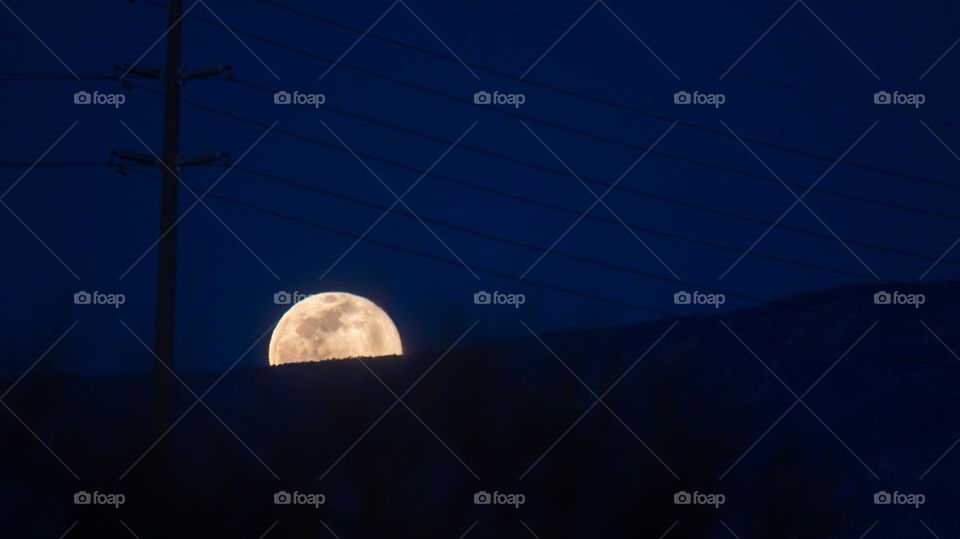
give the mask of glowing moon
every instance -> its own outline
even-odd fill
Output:
[[[368,299],[348,293],[331,292],[310,296],[293,305],[282,317],[273,332],[269,347],[269,364],[274,365],[355,357],[371,357],[403,354],[399,332],[390,318],[381,308]]]

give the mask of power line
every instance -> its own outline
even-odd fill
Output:
[[[38,163],[22,161],[0,161],[0,168],[26,168],[30,167],[41,168],[62,168],[85,167],[97,167],[116,168],[120,165],[114,162],[100,161],[92,161],[88,162],[80,161],[40,162]],[[123,166],[143,166],[145,165],[131,164]]]
[[[514,18],[521,19],[564,31],[568,30],[571,35],[577,35],[632,49],[646,52],[646,49],[635,41],[624,40],[601,34],[585,31],[576,26],[570,30],[569,25],[552,22],[542,18],[505,7],[477,0],[463,0],[464,3],[501,13]],[[798,92],[821,98],[825,98],[867,109],[877,109],[873,101],[866,101],[803,86],[781,80],[763,77],[733,69],[728,74],[745,80]],[[701,60],[670,53],[659,52],[662,57],[703,68],[718,73],[723,73],[726,68]],[[902,108],[885,108],[883,112],[918,120],[935,121],[945,126],[954,127],[959,122],[915,114],[907,112]]]
[[[236,165],[235,170],[318,194],[325,197],[336,199],[386,212],[388,205],[380,204],[321,188],[275,174],[258,170],[242,165]],[[531,249],[540,252],[544,251],[541,247],[476,231],[459,225],[431,218],[422,218],[427,223],[471,235],[508,243],[512,245]],[[636,230],[672,239],[711,247],[739,254],[743,250],[735,247],[633,225],[628,223],[630,227]],[[839,274],[849,277],[863,278],[871,276],[866,274],[837,269],[760,253],[756,253],[757,257],[787,264]],[[564,255],[565,258],[618,271],[632,272],[635,270],[614,264],[599,262],[574,255]],[[415,218],[415,216],[398,208],[395,213],[404,217]],[[620,225],[619,221],[609,219],[605,221],[611,224]],[[551,253],[561,253],[561,251],[555,250]],[[571,215],[577,212],[570,210]]]
[[[42,73],[0,73],[0,82],[36,82],[59,81],[67,81],[75,83],[79,82],[96,80],[111,81],[117,80],[115,76],[97,75],[87,75],[77,78],[70,75]]]
[[[869,322],[864,319],[785,302],[719,288],[715,286],[686,281],[613,263],[605,262],[568,252],[556,248],[549,252],[555,256],[572,261],[673,285],[681,285],[693,289],[708,290],[721,292],[730,297],[734,297],[759,304],[770,304],[838,318],[844,318],[860,322]],[[308,184],[241,165],[235,165],[234,169],[272,181],[277,181],[294,187],[383,211],[389,210],[389,206],[375,203],[312,186]],[[428,217],[420,219],[426,222],[464,234],[540,253],[547,251],[545,247],[480,231],[467,227]],[[394,213],[407,218],[418,219],[414,214],[404,210],[398,209]],[[511,280],[520,281],[518,277],[510,276]]]
[[[356,234],[300,219],[287,215],[213,193],[209,193],[209,197],[278,217],[298,222],[336,234],[358,239]],[[591,299],[599,299],[606,302],[658,314],[672,315],[672,313],[658,309],[643,306],[610,298],[603,298],[568,288],[531,281],[525,281],[528,285],[546,287],[567,293]],[[439,261],[452,265],[456,264],[455,262],[423,252],[404,248],[369,238],[358,238],[384,247],[402,251]],[[515,277],[487,268],[478,268],[479,271],[498,277],[516,281]],[[525,244],[525,248],[539,248]],[[767,300],[759,299],[753,300],[767,303]],[[143,174],[138,171],[131,171],[135,174]],[[851,317],[850,320],[862,320]],[[836,312],[832,315],[836,318]],[[769,303],[778,304],[774,301]],[[732,296],[738,296],[731,293]]]
[[[210,191],[204,196],[260,213],[321,230],[337,235],[371,244],[453,266],[460,266],[459,262],[414,249],[404,247],[323,224],[318,223],[249,203]],[[552,289],[560,292],[653,314],[662,315],[672,315],[667,311],[638,304],[592,294],[556,285],[525,279],[523,282],[537,287]],[[473,266],[470,267],[477,272],[500,278],[516,281],[516,277],[490,268]],[[160,179],[155,176],[139,171],[131,171],[132,173],[153,179]]]
[[[209,197],[241,207],[306,225],[349,238],[358,239],[356,234],[294,217],[214,193],[209,193]],[[670,312],[633,303],[599,296],[568,288],[529,280],[524,280],[528,285],[556,290],[564,293],[656,314],[674,316]],[[458,263],[428,253],[402,247],[370,238],[359,238],[369,243],[378,245],[382,247],[400,251],[452,265]],[[465,227],[458,227],[459,231],[501,241],[508,241],[514,245],[529,249],[543,250],[539,247],[471,230]],[[101,166],[116,167],[117,163],[97,162],[61,162],[57,163],[40,164],[42,166],[59,167],[80,166],[103,167]],[[606,264],[605,268],[628,272],[648,278],[675,282],[669,279],[641,272],[620,266]],[[476,268],[480,272],[497,277],[516,281],[516,277],[488,268]],[[560,251],[555,253],[569,259],[592,264],[604,264],[585,258]],[[790,305],[729,292],[730,295],[764,303]],[[132,173],[164,181],[159,178],[145,174],[136,169]],[[24,166],[16,162],[8,162],[0,164],[0,166]],[[793,307],[823,314],[828,313],[794,305]],[[103,77],[102,80],[113,80],[113,77]],[[851,320],[863,321],[854,317],[846,317]],[[688,241],[699,241],[689,238],[684,238]],[[451,228],[458,225],[446,224]],[[15,80],[13,77],[1,80]],[[835,318],[837,313],[832,313]]]
[[[859,196],[825,188],[815,187],[812,192],[817,192],[822,194],[875,206],[934,217],[960,221],[960,214],[936,211],[918,207]],[[453,141],[452,140],[342,109],[332,105],[324,105],[324,110],[329,110],[334,113],[443,144],[448,147]],[[505,154],[471,145],[465,142],[457,146],[479,154],[569,178],[569,172],[564,169],[542,165]],[[673,199],[657,196],[641,190],[618,184],[613,190],[635,194],[639,196],[669,201],[674,204],[684,205],[702,210],[704,207]],[[236,78],[226,80],[267,93],[273,93],[277,90],[256,83]],[[697,165],[723,172],[738,172],[726,167],[701,162]],[[750,173],[749,177],[773,183],[780,184],[775,178]],[[611,185],[581,174],[583,180],[605,188]],[[802,191],[806,190],[807,186],[796,182],[785,181],[786,184]],[[824,234],[823,237],[833,239],[830,235]],[[656,153],[655,149],[649,153]]]
[[[433,172],[431,176],[441,180],[489,193],[569,213],[578,216],[583,213],[513,195],[505,194],[500,191],[448,176]],[[213,107],[209,105],[185,98],[181,101],[190,106],[244,123],[266,129],[269,125],[248,117]],[[937,257],[858,240],[846,240],[848,244],[933,262]],[[348,152],[342,146],[324,141],[312,136],[276,126],[273,131],[290,138],[342,152]],[[423,170],[399,162],[362,152],[357,152],[361,157],[422,175]],[[757,219],[676,201],[675,203],[746,221],[754,222],[770,226],[769,222]],[[835,240],[833,236],[809,231],[780,224],[781,228],[813,236]],[[960,267],[960,262],[944,259],[941,263]],[[141,85],[131,84],[149,92],[160,93],[154,89]],[[586,218],[603,221],[605,219],[588,215]]]
[[[642,146],[595,134],[546,120],[536,118],[503,108],[486,108],[491,112],[525,120],[584,137],[641,152],[648,152],[658,156],[706,168],[764,181],[776,185],[780,182],[774,178],[735,168],[712,163],[655,149],[651,150]],[[338,65],[350,70],[375,78],[384,80],[456,102],[462,105],[466,102],[462,97],[450,94],[414,83],[375,72],[341,61]],[[887,207],[933,216],[957,220],[960,216],[865,198],[827,189],[817,186],[811,192]],[[243,30],[233,30],[237,33],[272,46],[326,62],[334,62],[331,58],[260,35]],[[221,27],[217,21],[195,14],[189,16],[213,26]],[[828,238],[832,236],[815,233],[801,229],[793,229],[801,233]],[[785,181],[789,185],[805,190],[807,186],[796,182]],[[159,5],[154,0],[144,0],[146,4]],[[928,180],[918,177],[919,182]],[[724,131],[724,136],[732,136]],[[785,229],[789,227],[780,226]]]
[[[675,119],[655,112],[642,109],[634,106],[528,79],[523,79],[522,82],[554,92],[603,105],[618,110],[634,113],[670,124],[675,123]],[[869,164],[843,160],[837,162],[848,167],[906,180],[919,182],[946,188],[960,190],[960,185],[948,182],[892,170]],[[836,158],[807,150],[799,149],[776,143],[750,137],[740,137],[745,141],[781,151],[833,164]],[[357,33],[364,33],[369,37],[401,47],[446,60],[450,60],[447,56],[434,51],[409,44],[370,32],[339,23],[334,23],[340,28]],[[271,0],[261,0],[262,2],[285,10],[300,17],[325,24],[332,24],[329,20]],[[691,122],[680,121],[678,125],[730,139],[735,137],[725,130]],[[515,80],[516,76],[488,66],[467,62],[467,66],[499,76]],[[461,104],[468,104],[463,97],[443,94]],[[505,108],[488,108],[492,112],[511,114]],[[341,61],[339,65],[358,71],[355,67]],[[332,60],[320,57],[328,62]],[[533,121],[543,122],[530,118]]]
[[[274,174],[257,170],[237,164],[236,169],[249,174],[272,180],[329,197],[385,211],[387,206],[348,196]],[[80,167],[124,169],[133,168],[154,168],[156,165],[143,163],[91,162],[69,161],[32,163],[24,162],[0,161],[0,168],[24,168],[32,166],[39,168],[71,168]],[[868,275],[794,259],[753,251],[748,255],[789,265],[808,268],[850,277],[867,277]],[[637,231],[685,242],[706,246],[730,252],[741,252],[741,248],[737,247],[672,233],[628,223],[629,227]],[[489,188],[484,190],[498,196],[538,206],[572,215],[580,215],[576,210],[540,202],[536,200]],[[459,226],[437,220],[425,219],[429,223],[456,230],[466,230]],[[597,221],[619,226],[620,222],[610,218],[596,217]],[[945,260],[944,263],[953,264],[953,261]]]
[[[752,298],[748,296],[739,295],[734,293],[730,293],[730,295],[735,296],[744,297],[748,299],[751,299],[755,301],[768,301],[763,299]],[[647,277],[654,278],[660,278],[662,277],[650,275],[646,275]],[[531,246],[518,244],[529,248],[536,248]],[[585,260],[579,259],[580,262]],[[625,268],[617,268],[622,270]],[[705,288],[711,288],[709,287],[702,287]],[[467,230],[465,229],[460,231]],[[571,255],[566,255],[569,256]]]
[[[678,281],[659,275],[616,264],[599,261],[557,249],[551,253],[561,258],[597,267],[673,284],[678,283],[689,287],[719,290],[730,296],[758,303],[769,303],[794,308],[798,306],[791,304],[740,293],[717,289],[701,284]],[[235,170],[265,179],[281,183],[328,197],[379,210],[384,212],[388,206],[328,190],[275,174],[258,170],[242,165],[234,165]],[[543,252],[543,247],[475,230],[470,228],[433,218],[423,218],[425,222],[462,233],[537,252]],[[834,271],[857,277],[863,276],[810,264],[806,264],[764,255],[763,258],[771,258],[780,262],[807,266],[826,271]],[[700,243],[722,249],[734,249],[721,245],[676,235],[676,239]],[[235,199],[226,199],[235,204],[242,205],[262,211],[269,211],[262,208],[253,206]],[[416,218],[405,210],[395,210],[395,214],[409,218]],[[116,163],[82,163],[91,165],[116,167]],[[138,170],[130,172],[147,177],[154,177]],[[827,314],[822,311],[804,308],[802,309],[819,314]],[[277,212],[271,212],[276,216],[283,216],[290,219],[297,219]],[[517,279],[498,272],[495,276]],[[70,166],[70,163],[51,163],[58,166]]]
[[[812,192],[879,207],[938,218],[960,221],[960,214],[937,211],[910,205],[864,197],[817,186]],[[330,105],[325,105],[323,109],[348,117],[447,145],[453,141],[441,137],[353,112]],[[617,185],[613,190],[635,194],[639,196],[733,218],[769,225],[768,221],[750,218],[668,197],[661,196],[624,185]],[[462,143],[461,147],[479,154],[510,162],[538,170],[565,176],[569,173],[559,168],[542,165],[505,154]],[[774,184],[778,183],[775,178],[662,152],[653,149],[650,153],[673,159],[679,160],[702,167],[760,180]],[[236,83],[263,92],[272,93],[277,90],[253,82],[231,77],[227,79],[213,79]],[[831,235],[812,231],[787,225],[779,225],[783,229],[831,240]],[[32,81],[61,80],[76,81],[72,77],[60,75],[32,74]],[[587,176],[580,176],[586,181],[602,187],[609,187],[606,183]],[[787,180],[783,182],[796,189],[805,190],[807,185]],[[117,80],[110,76],[92,76],[99,80]],[[644,147],[629,145],[634,149],[646,151]],[[124,85],[130,87],[131,83],[125,81]],[[617,144],[626,144],[619,141],[612,141]]]
[[[459,262],[422,251],[397,245],[392,243],[290,215],[279,211],[273,210],[210,191],[206,196],[229,204],[288,221],[325,231],[340,236],[441,263],[454,267],[459,267]],[[628,308],[648,313],[671,317],[677,317],[676,313],[623,300],[601,296],[553,284],[525,279],[521,282],[518,277],[491,268],[471,266],[476,272],[540,288],[548,289],[592,300]],[[768,300],[725,291],[729,295],[739,297],[761,304],[778,306],[819,315],[834,319],[855,322],[872,323],[874,319],[866,319],[832,310],[826,311],[810,307],[777,300]],[[918,327],[890,324],[891,328],[907,332],[923,331]],[[156,176],[137,170],[132,173],[156,180],[160,180]],[[668,278],[656,276],[651,278],[661,279],[667,282],[695,286],[688,283],[678,282]],[[510,242],[514,240],[487,235],[492,239]],[[796,340],[822,344],[814,340],[802,338]],[[524,246],[542,252],[542,247]],[[770,337],[769,332],[752,332]],[[960,338],[954,335],[944,334],[949,338]],[[648,277],[643,273],[638,271],[637,276]],[[704,289],[713,289],[710,287],[700,287]]]
[[[207,196],[262,213],[327,231],[339,235],[363,241],[409,254],[427,258],[450,265],[460,265],[456,261],[414,249],[404,247],[347,231],[334,227],[317,223],[249,203],[210,191]],[[586,297],[637,309],[653,314],[672,315],[669,311],[648,307],[638,304],[580,293],[571,289],[549,285],[554,289]],[[462,232],[541,252],[543,248],[501,237],[471,230],[465,227],[456,227]],[[636,275],[678,284],[685,284],[672,279],[615,265],[606,265],[606,267],[628,272]],[[479,272],[513,281],[519,281],[516,276],[488,268],[479,268],[471,266]],[[234,168],[254,175],[276,179],[281,178],[275,175],[258,171],[238,164]],[[605,264],[555,250],[561,257],[598,265]],[[759,303],[768,303],[769,300],[758,298],[744,298]],[[152,178],[157,177],[138,171],[133,171],[134,174]],[[396,210],[397,215],[411,216],[407,212]],[[441,224],[437,220],[423,219],[434,224]],[[364,202],[365,205],[379,206],[372,203]],[[342,195],[337,196],[343,199],[349,198]],[[284,179],[284,182],[293,183],[293,181]],[[531,282],[524,278],[524,283]],[[545,283],[538,283],[539,287]],[[296,182],[300,188],[301,183]]]
[[[381,210],[386,210],[386,206],[341,194],[277,175],[238,165],[235,169],[249,174],[272,180],[329,197]],[[789,265],[822,271],[855,278],[869,277],[865,274],[821,265],[809,262],[771,255],[753,250],[748,256],[765,259]],[[701,245],[739,254],[742,248],[672,233],[628,223],[631,228],[637,231],[694,244]],[[36,167],[53,168],[98,167],[123,169],[133,167],[152,167],[156,165],[140,163],[87,162],[45,162]],[[487,191],[498,196],[536,205],[571,215],[580,215],[576,210],[541,202],[502,191],[488,188]],[[33,164],[28,162],[0,162],[0,168],[26,168]],[[462,227],[436,220],[424,219],[429,223],[455,230],[467,231]],[[613,225],[620,225],[619,221],[611,218],[596,217],[598,221]]]

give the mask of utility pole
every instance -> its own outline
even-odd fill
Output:
[[[163,145],[162,149],[160,221],[160,234],[158,264],[158,278],[155,329],[155,351],[159,364],[155,365],[155,427],[162,435],[172,425],[173,405],[175,318],[176,297],[177,239],[178,200],[180,165],[180,98],[182,79],[181,53],[182,49],[182,0],[170,0],[169,6],[166,65],[163,75],[165,92]]]
[[[173,426],[175,363],[174,359],[175,335],[177,248],[178,197],[184,167],[208,165],[220,161],[229,162],[229,153],[209,154],[185,160],[180,151],[181,90],[186,81],[215,77],[225,72],[230,73],[232,68],[228,65],[188,73],[182,69],[182,0],[170,0],[167,29],[167,44],[165,68],[161,70],[136,66],[115,66],[115,71],[137,77],[162,81],[164,88],[164,114],[162,147],[159,159],[153,152],[149,153],[113,150],[112,155],[122,161],[130,161],[159,167],[161,180],[156,313],[154,352],[157,358],[154,368],[154,428],[157,439],[163,438]],[[150,493],[160,499],[169,499],[176,494],[177,475],[175,465],[174,444],[169,440],[155,451],[156,462],[147,485]],[[165,530],[172,523],[164,522],[157,526],[158,530]],[[118,171],[125,173],[123,165],[118,163]],[[163,536],[173,536],[169,533],[157,531]]]
[[[115,66],[115,71],[137,77],[163,81],[164,88],[164,109],[163,140],[160,160],[143,152],[113,151],[112,155],[122,160],[155,165],[160,168],[161,184],[156,311],[154,352],[158,359],[154,369],[154,392],[155,406],[154,429],[158,437],[164,435],[173,425],[173,394],[176,368],[174,358],[175,336],[177,247],[178,198],[182,171],[186,166],[207,165],[216,161],[229,160],[229,153],[210,154],[185,161],[180,152],[180,127],[181,89],[186,81],[214,77],[232,70],[228,65],[187,73],[182,68],[182,0],[171,0],[169,6],[165,68],[161,70],[134,66]]]

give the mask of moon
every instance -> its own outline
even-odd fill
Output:
[[[310,296],[293,305],[281,318],[273,332],[269,346],[269,365],[274,366],[284,364],[356,357],[372,357],[394,355],[402,355],[402,346],[398,330],[386,312],[370,300],[353,294],[341,292],[329,292]]]

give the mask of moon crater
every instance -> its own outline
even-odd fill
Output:
[[[273,332],[269,347],[269,361],[270,365],[356,357],[372,357],[403,354],[399,333],[393,322],[383,310],[368,299],[348,293],[330,292],[307,297],[290,308],[282,317]]]

